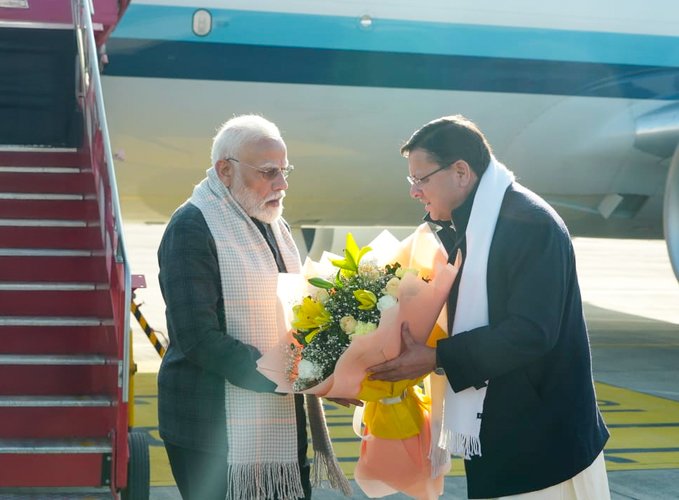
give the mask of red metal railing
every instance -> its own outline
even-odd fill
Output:
[[[95,180],[100,210],[100,223],[109,279],[115,334],[118,350],[118,402],[115,434],[113,438],[114,477],[111,483],[112,489],[123,487],[127,481],[127,465],[129,457],[128,438],[128,408],[130,353],[130,322],[129,306],[131,298],[131,276],[125,249],[122,220],[105,112],[99,70],[99,61],[92,19],[92,3],[88,0],[72,0],[73,16],[78,42],[80,69],[79,93],[85,121],[85,147],[88,151]],[[130,2],[124,1],[125,6]]]

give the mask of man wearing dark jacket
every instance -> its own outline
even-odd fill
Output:
[[[428,220],[439,227],[438,236],[453,260],[459,250],[463,256],[463,267],[450,293],[448,304],[449,337],[440,341],[434,349],[412,343],[406,324],[402,329],[405,348],[400,357],[373,368],[373,378],[387,380],[413,378],[434,370],[446,377],[444,414],[435,447],[464,457],[469,498],[574,499],[605,499],[610,497],[602,451],[609,435],[597,407],[591,369],[591,358],[571,240],[563,221],[544,200],[514,181],[513,174],[493,157],[490,146],[476,125],[460,115],[436,119],[415,132],[401,150],[409,164],[410,195],[424,204]]]
[[[277,126],[259,116],[245,115],[228,120],[213,141],[212,164],[205,179],[195,187],[192,197],[173,214],[158,250],[159,280],[165,302],[170,343],[158,374],[159,428],[177,485],[184,500],[211,500],[265,498],[311,498],[307,450],[306,417],[302,395],[273,395],[276,385],[255,370],[262,351],[276,347],[279,334],[276,319],[276,285],[279,272],[300,272],[299,256],[288,227],[281,217],[288,174],[292,169],[287,160],[287,151]]]

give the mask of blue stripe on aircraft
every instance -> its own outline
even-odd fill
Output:
[[[356,17],[211,9],[213,29],[206,37],[198,37],[192,33],[192,16],[196,8],[175,6],[139,5],[132,3],[113,34],[113,39],[143,39],[172,42],[197,42],[340,50],[364,50],[372,52],[405,53],[477,57],[499,59],[510,58],[538,60],[679,67],[679,37],[566,30],[562,30],[398,20],[376,18],[370,28],[362,30]]]
[[[332,85],[494,92],[502,92],[649,99],[679,100],[679,68],[520,59],[384,52],[300,48],[203,42],[173,42],[143,39],[126,39],[118,37],[109,40],[107,44],[109,63],[104,70],[104,75],[121,76]]]

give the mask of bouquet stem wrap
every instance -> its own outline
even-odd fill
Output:
[[[354,420],[354,429],[362,438],[360,455],[355,471],[356,482],[367,495],[374,498],[400,492],[421,500],[437,499],[443,492],[443,474],[434,474],[429,457],[431,442],[430,422],[431,402],[429,392],[422,389],[419,385],[426,377],[417,379],[389,382],[365,379],[358,397],[366,403],[363,409],[357,408]],[[434,347],[437,340],[446,336],[445,332],[437,323],[427,342],[428,346]],[[357,417],[361,413],[364,426],[362,433],[357,427]]]

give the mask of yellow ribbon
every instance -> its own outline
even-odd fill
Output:
[[[431,403],[429,396],[425,395],[419,384],[424,380],[425,376],[415,379],[403,380],[395,382],[390,382],[364,379],[362,383],[358,398],[366,402],[363,410],[363,422],[367,429],[367,433],[376,437],[387,439],[405,439],[418,435],[421,430],[424,419],[424,411],[430,411]],[[427,341],[428,347],[435,347],[437,341],[447,336],[445,332],[436,324]]]

